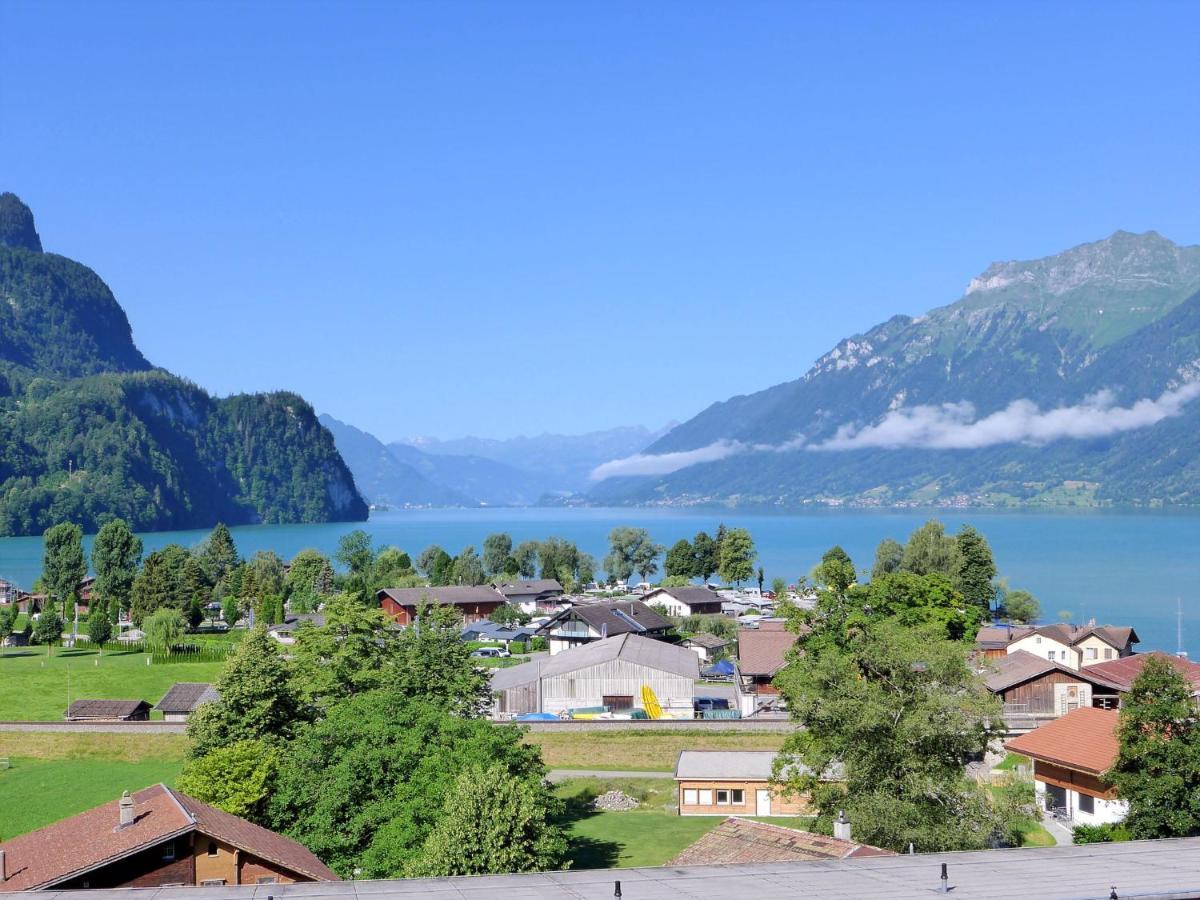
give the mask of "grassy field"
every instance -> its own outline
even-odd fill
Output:
[[[782,734],[725,731],[674,733],[647,730],[633,731],[529,732],[525,738],[527,743],[539,745],[548,768],[673,772],[680,751],[684,749],[727,750],[779,750],[786,736]]]
[[[10,760],[10,768],[0,770],[0,840],[4,840],[114,799],[124,790],[133,791],[158,782],[172,783],[181,768],[187,744],[185,737],[172,735],[52,734],[40,733],[0,733],[0,757]]]
[[[675,783],[669,779],[582,779],[567,781],[557,786],[556,792],[566,803],[573,869],[618,868],[662,865],[722,821],[722,816],[681,817],[677,813]],[[638,809],[626,812],[596,812],[590,805],[595,796],[612,789],[617,789],[641,801]],[[764,818],[757,820],[802,829],[807,820],[802,818]]]
[[[69,675],[71,700],[82,699],[143,699],[156,704],[172,684],[178,681],[206,682],[214,680],[222,667],[222,662],[182,663],[146,665],[146,654],[106,652],[102,657],[94,650],[57,648],[51,657],[42,646],[0,651],[0,720],[61,720],[67,707]]]

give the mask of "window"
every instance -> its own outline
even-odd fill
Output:
[[[634,705],[632,695],[602,695],[602,704],[613,711],[624,711],[631,710]]]
[[[710,789],[699,789],[699,805],[704,805],[709,806],[713,805],[713,791]]]
[[[1041,636],[1037,636],[1036,638],[1035,636],[1035,643],[1039,645],[1042,641],[1042,640]]]
[[[1109,660],[1113,658],[1113,648],[1104,648],[1104,659]]]
[[[218,855],[218,847],[215,841],[209,841],[207,849],[207,856],[213,857]]]
[[[167,861],[174,860],[176,857],[175,841],[171,841],[164,844],[161,849],[162,855],[162,859]]]
[[[684,788],[684,805],[697,805],[698,801],[698,791],[695,789],[688,789]]]
[[[744,793],[744,789],[735,789],[731,790],[732,800],[733,805],[743,805],[745,801]]]
[[[208,879],[203,881],[202,879],[201,886],[222,886],[226,884],[226,879]]]
[[[1047,658],[1050,662],[1055,660],[1055,651],[1050,649],[1047,653]]]
[[[1094,813],[1094,798],[1090,795],[1079,793],[1078,796],[1078,809],[1080,812],[1090,814]]]
[[[730,791],[725,789],[718,789],[716,792],[716,801],[718,805],[730,805]]]
[[[259,884],[277,884],[277,878],[273,876],[263,876],[257,878],[256,883]]]
[[[1086,659],[1093,660],[1097,659],[1097,647],[1087,647],[1086,650]]]

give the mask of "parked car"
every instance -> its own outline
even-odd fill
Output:
[[[500,648],[491,647],[477,648],[469,654],[471,658],[505,658],[511,655],[508,650]]]

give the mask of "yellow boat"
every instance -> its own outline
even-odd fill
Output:
[[[641,692],[644,707],[646,712],[650,719],[660,719],[664,718],[663,711],[660,703],[652,688],[648,685],[642,685]]]

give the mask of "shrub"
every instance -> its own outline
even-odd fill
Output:
[[[544,651],[548,649],[548,642],[546,638],[542,637],[533,637],[529,644],[529,650],[534,652],[539,651]]]
[[[527,646],[524,642],[516,641],[510,642],[509,649],[510,653],[514,654],[522,654],[526,652]]]
[[[1077,825],[1073,830],[1073,840],[1075,844],[1082,844],[1116,842],[1128,841],[1132,838],[1126,827],[1119,823],[1109,823],[1100,825]]]

